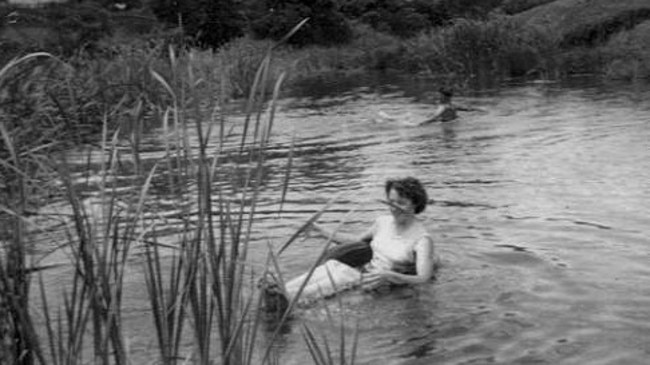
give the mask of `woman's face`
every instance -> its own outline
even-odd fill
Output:
[[[412,217],[415,213],[415,207],[412,201],[408,198],[404,197],[398,193],[395,189],[391,189],[387,197],[390,204],[390,210],[393,216],[397,219],[402,219]]]

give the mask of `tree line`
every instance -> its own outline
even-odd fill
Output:
[[[205,49],[215,49],[235,38],[247,35],[257,39],[280,39],[303,19],[309,18],[307,24],[288,41],[295,46],[318,45],[330,46],[344,44],[352,40],[354,24],[364,24],[378,31],[403,38],[411,37],[425,30],[450,25],[459,18],[472,19],[486,18],[492,11],[499,10],[506,13],[524,10],[528,7],[551,0],[318,0],[69,0],[66,4],[56,3],[37,9],[22,9],[18,12],[22,18],[18,22],[32,23],[36,21],[44,27],[54,30],[58,37],[54,42],[64,55],[83,47],[87,48],[103,37],[112,33],[121,26],[136,27],[128,18],[133,15],[149,19],[153,26],[171,30],[176,43],[180,38],[184,44]],[[14,6],[0,0],[0,28],[16,23]],[[11,44],[0,41],[0,46],[7,48]],[[119,21],[120,17],[127,17],[126,21]]]
[[[483,18],[491,11],[508,4],[507,0],[308,0],[151,0],[144,5],[149,6],[158,19],[171,26],[182,27],[184,34],[200,47],[217,47],[233,38],[246,34],[259,38],[279,39],[304,18],[309,18],[309,23],[289,41],[295,46],[315,45],[333,45],[347,43],[352,36],[351,23],[358,22],[366,24],[377,30],[401,37],[410,37],[426,29],[448,25],[455,18]]]
[[[482,18],[495,9],[512,10],[515,3],[520,9],[523,1],[505,0],[291,0],[71,0],[80,4],[95,3],[114,11],[143,8],[150,10],[158,20],[169,27],[178,27],[194,45],[207,48],[216,48],[234,38],[247,34],[260,38],[280,38],[303,19],[309,18],[308,24],[290,40],[293,45],[302,46],[311,44],[324,45],[344,44],[352,37],[351,24],[357,22],[366,24],[377,30],[401,37],[410,37],[424,30],[447,25],[457,18]]]

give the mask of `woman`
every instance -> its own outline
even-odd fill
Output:
[[[370,262],[361,268],[355,268],[336,260],[329,260],[317,267],[301,293],[301,299],[311,299],[317,297],[324,297],[349,288],[358,286],[370,290],[386,285],[401,284],[417,284],[429,281],[433,275],[434,265],[433,242],[424,225],[415,217],[425,209],[427,202],[427,194],[421,183],[416,178],[409,177],[402,179],[388,180],[385,185],[386,201],[382,201],[388,205],[391,214],[379,217],[369,229],[359,237],[354,238],[338,232],[331,234],[318,225],[313,225],[316,230],[338,242],[351,242],[370,241],[372,256]],[[307,277],[306,273],[286,283],[286,294],[290,298],[296,295]]]

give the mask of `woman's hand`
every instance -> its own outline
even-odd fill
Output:
[[[373,290],[378,288],[384,285],[397,282],[397,277],[396,279],[395,273],[389,270],[379,269],[376,268],[371,271],[367,273],[362,274],[361,283],[361,288],[365,290]]]

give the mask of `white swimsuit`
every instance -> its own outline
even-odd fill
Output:
[[[404,273],[415,273],[415,246],[423,237],[429,237],[428,233],[422,224],[415,222],[406,230],[398,233],[396,229],[393,216],[384,216],[377,218],[373,227],[373,238],[371,244],[373,256],[369,266]]]

